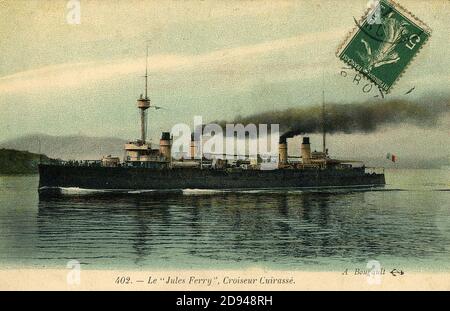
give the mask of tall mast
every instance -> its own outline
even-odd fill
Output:
[[[326,121],[325,116],[326,118],[325,111],[325,101],[324,97],[325,97],[324,93],[325,87],[325,74],[323,66],[322,69],[322,134],[323,152],[326,159],[326,151],[327,153],[326,146]],[[323,22],[322,25],[322,29],[324,29],[325,28]]]
[[[326,128],[325,111],[325,106],[324,95],[324,91],[323,89],[322,96],[322,122],[323,146],[323,153],[326,153]]]
[[[147,43],[146,50],[146,60],[145,81],[145,95],[143,99],[141,93],[141,97],[137,100],[138,107],[141,111],[141,140],[142,144],[146,144],[146,130],[147,128],[146,111],[149,107],[150,109],[150,100],[148,97],[148,45]]]
[[[148,43],[146,46],[146,61],[145,78],[145,99],[149,98],[148,97]]]

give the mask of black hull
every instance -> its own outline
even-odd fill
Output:
[[[385,184],[385,174],[365,173],[363,168],[341,169],[326,169],[322,170],[314,169],[295,170],[291,169],[263,170],[219,170],[187,168],[163,169],[113,167],[67,166],[55,165],[39,165],[40,178],[39,183],[39,194],[51,196],[61,194],[61,188],[71,188],[124,191],[135,190],[159,190],[163,191],[181,189],[256,189],[334,187],[371,186],[381,186]]]

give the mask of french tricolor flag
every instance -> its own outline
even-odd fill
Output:
[[[395,163],[397,160],[397,156],[393,154],[389,153],[387,153],[386,157],[389,161],[390,160]]]

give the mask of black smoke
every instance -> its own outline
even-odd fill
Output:
[[[439,119],[444,113],[450,112],[450,101],[448,98],[440,99],[427,99],[413,101],[401,100],[373,101],[361,103],[337,104],[328,102],[325,106],[325,116],[323,119],[322,109],[321,105],[305,107],[292,108],[284,110],[263,112],[245,117],[238,117],[230,122],[222,121],[217,122],[222,125],[227,123],[256,124],[279,124],[281,133],[280,142],[285,142],[287,138],[293,137],[297,135],[316,133],[322,132],[324,126],[327,133],[369,133],[377,131],[384,126],[403,123],[416,125],[426,127],[431,127],[436,126]]]

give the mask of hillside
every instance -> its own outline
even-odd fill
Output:
[[[111,155],[122,157],[124,153],[123,149],[124,145],[127,141],[119,138],[103,137],[73,136],[54,136],[38,134],[34,135],[29,135],[1,142],[0,143],[0,148],[27,151],[36,154],[42,153],[53,159],[74,160],[99,160],[104,156]],[[367,166],[373,166],[391,168],[438,168],[449,165],[449,157],[438,153],[430,155],[424,154],[398,154],[399,162],[393,163],[385,158],[385,153],[377,151],[376,146],[393,143],[388,140],[382,143],[377,143],[372,140],[365,140],[360,137],[358,141],[352,143],[358,145],[360,149],[364,150],[370,148],[369,150],[374,150],[374,156],[362,155],[355,156],[356,153],[348,150],[341,146],[347,146],[344,142],[350,141],[348,137],[338,139],[335,137],[328,142],[332,151],[332,155],[338,158],[361,160],[365,162]],[[300,147],[300,139],[293,141],[289,148],[294,151],[292,155],[298,154]],[[321,141],[321,137],[317,135],[312,137],[314,142]],[[410,146],[415,146],[414,136],[410,142]]]
[[[59,158],[65,160],[100,159],[106,155],[110,155],[123,156],[123,146],[126,141],[118,138],[100,137],[74,136],[54,136],[37,134],[35,135],[29,135],[6,141],[0,143],[0,148],[4,148],[45,154],[51,158]]]
[[[38,163],[50,163],[56,160],[51,159],[46,156],[28,152],[8,149],[0,149],[0,174],[34,174],[38,172]]]

